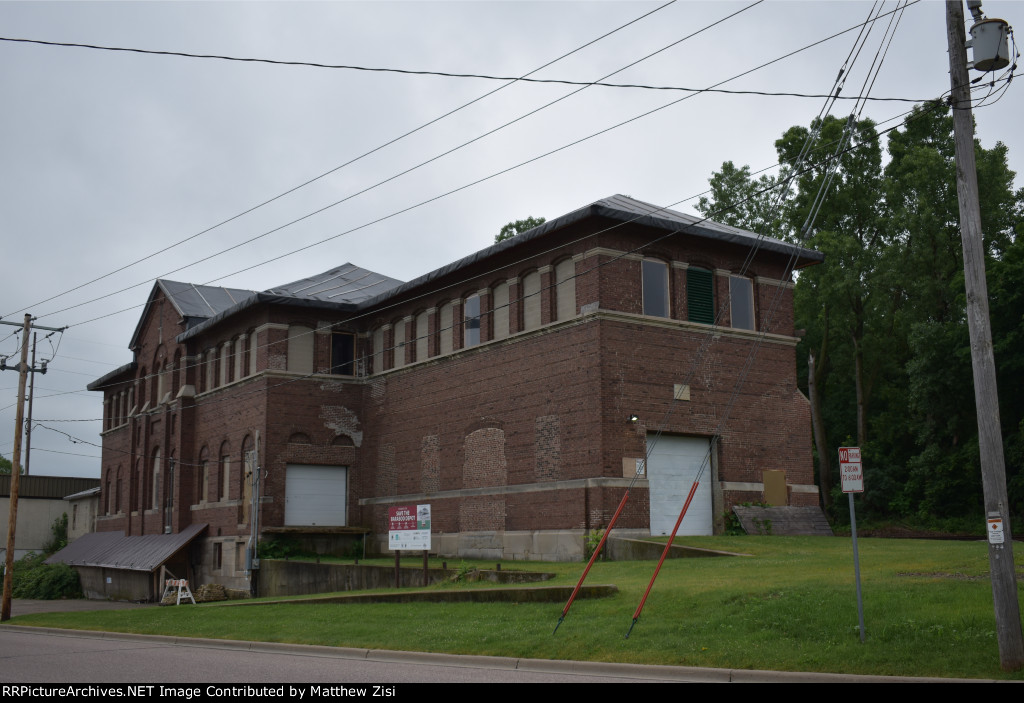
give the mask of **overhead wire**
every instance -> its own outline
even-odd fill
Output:
[[[517,78],[511,78],[509,83],[489,91],[473,99],[383,143],[331,169],[288,189],[241,212],[150,254],[122,266],[91,280],[9,314],[13,314],[51,301],[95,283],[184,244],[238,219],[347,167],[404,139],[524,79],[634,24],[675,3],[678,0],[669,1],[595,38]]]
[[[583,236],[565,244],[561,244],[554,248],[537,253],[538,252],[531,253],[527,258],[531,258],[544,255],[564,246],[579,242],[606,232],[610,230],[628,223],[627,221],[609,227]],[[421,299],[430,297],[439,294],[442,289],[435,289],[421,294],[412,298],[405,298],[399,302],[390,304],[375,310],[373,314],[380,314],[380,312]],[[926,113],[929,109],[936,109],[942,105],[937,101],[933,101],[925,110],[916,114],[914,110],[908,111],[879,123],[882,124],[901,118],[905,118],[914,119]],[[358,320],[370,313],[363,313],[352,316],[341,321],[313,330],[307,334],[313,334],[333,326],[350,323]],[[763,193],[769,192],[777,188],[781,188],[785,186],[786,181],[781,180],[777,184],[769,185],[754,192],[751,197],[755,197]],[[661,209],[666,209],[675,207],[682,203],[693,199],[711,191],[705,191],[696,195],[692,195],[662,207]],[[443,288],[457,287],[470,282],[480,276],[474,276],[457,282],[446,284]],[[774,165],[765,167],[753,173],[755,175],[776,168],[788,168],[785,164],[776,163]],[[876,139],[902,126],[902,123],[876,133]],[[157,373],[151,373],[143,377],[140,377],[136,380],[140,381],[151,380],[160,374]],[[729,207],[710,212],[702,221],[716,216]],[[503,264],[502,268],[509,266],[515,266],[523,263],[527,260],[525,258],[510,264]],[[479,275],[486,276],[495,273],[500,269],[494,269]],[[193,365],[184,367],[185,369],[200,366],[203,362],[197,362]],[[801,175],[805,171],[797,171],[792,175],[795,177]],[[846,151],[851,151],[860,147],[855,146],[846,148]],[[838,140],[823,146],[830,146],[840,143]],[[125,309],[128,310],[143,306],[145,303]],[[106,386],[99,386],[95,390],[100,390]],[[69,391],[65,393],[76,393],[79,391]],[[743,200],[736,204],[741,204],[747,200]],[[831,158],[838,158],[834,153]],[[391,351],[392,347],[384,351]],[[648,246],[652,243],[649,243],[643,246]],[[99,420],[99,417],[92,420]],[[583,273],[591,271],[589,269]],[[415,340],[409,340],[410,343]]]
[[[419,163],[306,214],[248,239],[163,274],[159,278],[170,275],[230,252],[303,221],[377,188],[474,143],[583,91],[590,86],[584,86],[536,108]],[[678,100],[580,140],[556,149],[427,200],[307,246],[292,251],[286,254],[243,269],[214,280],[220,280],[272,262],[391,218],[478,184],[570,147],[693,96],[689,95]],[[707,25],[608,74],[614,75],[638,64],[761,4],[765,0],[756,1]],[[96,302],[117,294],[151,283],[154,279],[148,278],[143,281],[107,294],[48,313],[44,313],[39,317],[50,316]]]
[[[401,209],[290,251],[210,280],[202,285],[207,285],[275,262],[352,233],[380,223],[537,161],[653,114],[691,98],[698,94],[690,94],[622,121],[551,150]],[[712,87],[722,85],[747,75],[861,27],[863,22],[848,29],[802,47],[716,83]],[[259,239],[288,225],[286,224],[211,255],[164,273],[160,277],[170,275]],[[152,282],[153,278],[146,280],[93,299],[41,315],[50,316],[92,303]],[[142,306],[136,305],[75,323],[69,326],[85,324]],[[912,5],[921,0],[911,0]],[[331,205],[316,211],[320,212]]]
[[[528,78],[529,74],[519,77],[465,72],[459,73],[451,72],[375,67],[272,59],[145,49],[8,37],[0,37],[0,41],[66,48],[75,48],[165,56],[290,66],[423,76],[498,81],[512,81],[525,83],[576,86],[590,86],[607,88],[689,92],[711,92],[724,94],[811,98],[817,99],[830,97],[830,95],[796,92],[713,89],[631,83],[609,83],[601,79],[586,81],[550,78]],[[872,101],[922,102],[926,98],[886,97],[863,97]],[[857,100],[863,96],[837,96],[836,99]]]

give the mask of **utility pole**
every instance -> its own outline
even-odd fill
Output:
[[[1001,669],[1015,671],[1024,667],[1024,643],[1019,612],[1001,434],[993,348],[990,327],[985,264],[974,148],[974,135],[964,29],[963,0],[946,0],[946,14],[954,126],[956,170],[967,300],[967,310],[971,347],[985,508],[989,531],[988,550]],[[971,7],[976,18],[980,17],[980,3]],[[994,532],[1001,526],[1001,533]]]
[[[10,489],[10,500],[9,519],[6,548],[2,598],[0,602],[0,622],[9,620],[11,616],[11,606],[13,579],[13,567],[17,518],[18,496],[20,486],[22,433],[24,424],[26,383],[29,372],[45,371],[45,367],[41,369],[30,367],[28,363],[29,332],[33,327],[31,314],[26,314],[24,318],[20,362],[16,368],[19,373],[18,390]],[[36,327],[40,329],[62,331],[66,328]],[[0,370],[11,369],[4,363],[0,363]],[[0,324],[17,324],[0,320]]]
[[[15,424],[14,444],[12,454],[12,466],[10,486],[10,502],[8,531],[6,549],[2,601],[0,608],[0,621],[8,621],[11,616],[12,583],[19,483],[20,485],[22,426],[23,426],[25,389],[28,372],[28,340],[32,316],[26,314],[24,318],[19,370],[18,397]]]

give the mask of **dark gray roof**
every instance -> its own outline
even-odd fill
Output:
[[[401,285],[401,281],[347,263],[341,266],[311,277],[270,289],[266,293],[295,297],[311,298],[327,302],[358,304]]]
[[[137,368],[137,363],[133,361],[119,367],[95,380],[87,385],[87,390],[101,390],[107,385],[126,372],[133,371]]]
[[[132,536],[125,536],[122,531],[89,533],[80,537],[70,544],[47,559],[46,564],[63,563],[73,565],[153,572],[187,545],[207,528],[207,523],[191,525],[178,534],[159,534]]]
[[[216,325],[222,320],[256,304],[269,303],[306,307],[354,310],[363,303],[401,285],[401,281],[347,263],[314,276],[256,293],[246,299],[191,327],[177,337],[177,342],[183,342]]]
[[[783,241],[651,204],[623,195],[614,195],[597,201],[405,283],[358,267],[348,263],[317,275],[260,292],[218,288],[166,281],[157,281],[182,314],[193,319],[187,330],[177,337],[177,341],[183,342],[214,326],[224,319],[256,304],[269,303],[353,311],[366,309],[482,260],[587,218],[601,217],[622,223],[632,223],[695,237],[727,242],[746,247],[757,245],[762,250],[796,257],[794,269],[824,260],[824,256],[818,252]]]
[[[794,269],[824,260],[824,254],[770,237],[761,237],[755,233],[695,216],[664,208],[623,195],[613,195],[590,204],[442,267],[386,292],[362,303],[360,308],[367,308],[494,255],[590,217],[604,217],[624,223],[633,223],[703,238],[725,241],[747,247],[758,243],[761,249],[786,255],[796,254]]]
[[[63,499],[67,495],[88,489],[95,488],[100,485],[100,479],[96,478],[49,476],[44,475],[21,475],[19,482],[19,498]],[[11,475],[0,475],[0,496],[10,496]]]
[[[192,317],[207,318],[217,314],[256,294],[251,290],[191,284],[161,279],[157,283],[182,317]]]

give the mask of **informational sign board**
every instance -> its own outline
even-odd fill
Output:
[[[388,508],[389,532],[389,549],[393,551],[398,550],[429,550],[431,546],[431,504],[423,504],[414,506],[396,506]]]
[[[843,493],[857,493],[864,492],[863,472],[861,460],[861,451],[859,447],[840,447],[839,451],[841,482]]]
[[[1004,544],[1004,534],[1002,518],[988,518],[987,522],[988,530],[987,529],[989,544]]]

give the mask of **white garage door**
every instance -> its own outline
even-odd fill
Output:
[[[337,466],[320,466],[290,464],[287,466],[286,485],[285,526],[345,526],[347,522],[347,467]]]
[[[670,535],[708,450],[709,440],[705,438],[670,436],[663,435],[656,440],[653,433],[647,437],[648,447],[653,446],[647,467],[650,495],[650,529],[652,535]],[[712,499],[710,466],[706,466],[699,485],[677,535],[711,535],[713,531]]]

